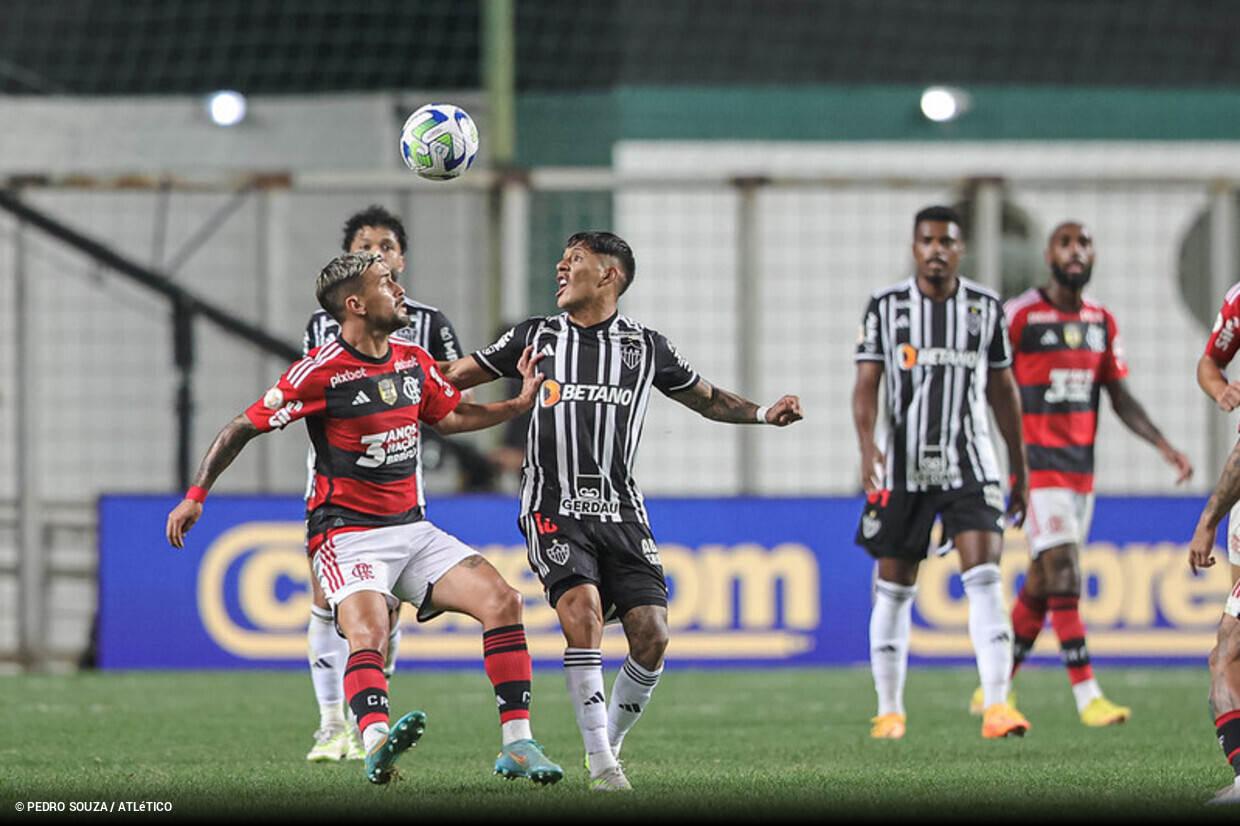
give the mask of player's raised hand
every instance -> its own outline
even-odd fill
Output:
[[[783,427],[803,419],[803,413],[799,398],[794,395],[784,395],[779,400],[769,407],[766,413],[766,422],[775,426]]]
[[[527,346],[523,351],[517,366],[523,380],[522,388],[518,398],[526,410],[532,408],[537,399],[539,389],[545,377],[543,373],[537,370],[537,363],[545,357],[543,353],[533,354],[533,346]]]
[[[183,548],[185,536],[202,515],[203,507],[199,502],[186,498],[181,501],[169,514],[166,524],[166,535],[169,542],[175,548]]]

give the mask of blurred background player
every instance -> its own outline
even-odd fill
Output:
[[[358,722],[366,754],[365,773],[370,782],[384,785],[396,776],[395,762],[422,737],[427,716],[415,710],[389,725],[389,681],[383,669],[392,613],[404,601],[417,608],[420,622],[450,611],[467,615],[481,622],[484,666],[498,706],[503,744],[493,769],[508,778],[524,777],[540,784],[559,781],[563,769],[548,760],[532,736],[529,715],[532,669],[524,632],[522,598],[486,559],[427,520],[425,489],[419,453],[422,424],[446,434],[473,431],[499,424],[532,407],[543,377],[526,349],[518,367],[524,380],[520,397],[485,405],[463,402],[457,389],[444,379],[426,350],[390,335],[409,323],[403,293],[382,256],[374,253],[343,253],[323,268],[316,282],[316,297],[340,324],[339,336],[290,366],[266,394],[221,429],[203,457],[189,492],[167,517],[167,539],[175,548],[183,547],[185,535],[201,517],[207,492],[252,438],[303,419],[316,450],[315,476],[308,504],[307,533],[313,568],[349,648],[344,680],[346,699]]]
[[[1209,707],[1220,745],[1235,774],[1234,783],[1221,789],[1209,803],[1240,803],[1240,592],[1236,589],[1240,579],[1240,445],[1239,441],[1228,459],[1215,489],[1204,509],[1190,545],[1189,563],[1194,573],[1214,564],[1213,550],[1219,524],[1228,510],[1227,549],[1233,588],[1219,621],[1216,643],[1209,655],[1210,688]],[[1240,404],[1240,381],[1228,381],[1225,371],[1240,347],[1240,284],[1236,284],[1227,293],[1197,367],[1197,383],[1223,412],[1233,412]]]
[[[632,470],[652,387],[707,418],[726,423],[788,425],[803,418],[798,397],[786,395],[767,408],[702,380],[663,335],[617,312],[619,300],[635,277],[635,263],[630,245],[610,232],[583,232],[569,238],[556,269],[556,302],[562,314],[523,320],[488,347],[446,367],[445,374],[456,387],[470,387],[505,376],[518,377],[520,357],[528,346],[545,356],[538,368],[548,376],[529,426],[521,488],[520,527],[527,540],[529,560],[559,618],[566,642],[564,661],[565,681],[584,743],[592,790],[619,791],[632,788],[618,760],[624,738],[646,707],[662,674],[668,641],[666,581],[644,503]],[[605,621],[620,620],[629,648],[606,701],[601,650]]]
[[[1094,675],[1079,606],[1081,590],[1080,550],[1087,540],[1094,508],[1094,456],[1101,391],[1105,389],[1117,417],[1135,434],[1150,443],[1176,471],[1176,485],[1189,481],[1194,471],[1187,457],[1168,442],[1127,387],[1127,368],[1115,318],[1105,307],[1081,294],[1091,278],[1095,255],[1092,234],[1080,221],[1064,221],[1051,232],[1044,255],[1051,276],[1044,286],[1034,287],[1005,303],[1014,361],[1013,372],[1021,393],[1023,429],[1030,470],[1030,498],[1024,528],[1028,537],[1031,561],[1011,612],[1014,633],[1013,676],[1027,658],[1047,620],[1056,633],[1081,722],[1092,728],[1122,723],[1130,717],[1132,710],[1109,701],[1103,694]],[[980,688],[970,703],[972,713],[981,713]]]
[[[1004,600],[999,566],[1005,515],[1020,525],[1026,501],[1028,480],[1018,392],[1010,367],[1012,358],[1002,306],[996,293],[957,275],[965,248],[960,217],[949,207],[932,206],[915,215],[912,250],[916,268],[913,278],[874,293],[863,319],[856,352],[857,371],[852,403],[853,417],[860,448],[862,480],[867,500],[855,538],[877,561],[870,629],[871,666],[879,705],[870,736],[876,739],[900,739],[907,732],[904,699],[913,601],[920,564],[927,555],[936,518],[959,555],[962,580],[969,610],[968,626],[983,690],[983,738],[1022,736],[1031,724],[1007,702],[1012,666],[1011,629]],[[989,430],[988,403],[1007,447],[1012,486],[1006,508],[1001,484],[1002,472]],[[884,416],[885,446],[875,442],[879,413],[879,390],[885,379],[887,405]]]
[[[306,758],[316,762],[364,758],[359,732],[349,721],[342,680],[348,653],[348,643],[338,634],[328,603],[316,578],[312,576],[313,602],[307,632],[308,657],[314,690],[320,711],[320,723],[314,734],[315,743]],[[350,216],[343,226],[342,251],[347,252],[371,252],[380,255],[390,268],[393,279],[398,281],[406,268],[407,233],[401,220],[381,206],[373,205]],[[445,314],[438,309],[413,300],[405,295],[409,324],[393,333],[395,337],[422,347],[438,361],[449,361],[460,357],[463,351],[454,328]],[[321,308],[311,315],[303,336],[303,354],[336,338],[341,327],[329,312]],[[392,617],[385,669],[390,680],[394,672],[401,634],[398,606]],[[306,497],[311,497],[316,456],[312,447],[307,458],[308,474]]]

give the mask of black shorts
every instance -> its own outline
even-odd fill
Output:
[[[920,492],[889,491],[867,498],[854,540],[876,558],[892,557],[913,560],[924,560],[928,555],[931,535],[936,518],[941,520],[944,538],[953,538],[960,533],[973,530],[1002,533],[1005,509],[1003,494],[998,484],[967,489]]]
[[[634,607],[648,605],[667,607],[668,592],[663,570],[654,539],[648,528],[640,523],[606,523],[537,513],[522,516],[517,522],[527,542],[528,563],[543,585],[548,602],[553,608],[566,590],[584,583],[594,583],[600,593],[605,619],[620,618]]]

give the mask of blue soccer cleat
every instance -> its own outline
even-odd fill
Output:
[[[534,739],[521,739],[505,745],[497,757],[493,771],[506,779],[527,778],[540,785],[556,784],[563,776],[562,768],[549,760],[543,752],[539,744]]]
[[[365,756],[365,771],[368,780],[375,784],[385,784],[395,777],[400,777],[394,767],[401,755],[416,744],[424,732],[427,715],[420,711],[412,711],[401,718],[389,731],[385,739]]]

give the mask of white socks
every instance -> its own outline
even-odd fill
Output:
[[[395,672],[397,655],[401,638],[401,627],[398,620],[389,632],[389,643],[385,658],[384,672],[386,676],[390,681]]]
[[[1090,679],[1071,685],[1078,714],[1082,713],[1092,700],[1104,696],[1096,678],[1090,678]]]
[[[974,651],[986,708],[995,703],[1006,703],[1011,684],[1013,631],[1003,595],[1000,569],[997,564],[985,563],[974,567],[962,573],[961,578],[968,603],[968,628]]]
[[[339,636],[335,628],[332,613],[313,606],[307,628],[307,649],[314,692],[320,708],[321,728],[335,728],[345,724],[344,711],[343,671],[349,655],[348,641]]]
[[[601,650],[567,647],[564,653],[564,670],[567,689],[582,737],[592,776],[617,764],[609,742],[607,703],[604,691]]]
[[[608,737],[612,753],[618,757],[624,737],[639,718],[647,705],[663,671],[662,666],[656,671],[648,671],[626,656],[613,684],[608,713]]]
[[[878,702],[878,716],[892,713],[905,714],[903,696],[907,670],[912,603],[916,592],[916,586],[904,586],[879,579],[874,584],[874,600],[870,621],[870,661]]]

